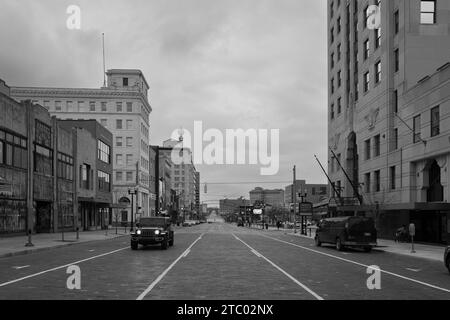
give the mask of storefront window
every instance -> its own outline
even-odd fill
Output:
[[[26,205],[25,201],[3,200],[0,199],[0,234],[26,232]]]

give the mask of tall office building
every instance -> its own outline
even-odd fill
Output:
[[[449,156],[449,146],[443,134],[431,134],[431,126],[447,123],[444,115],[448,113],[448,82],[446,69],[450,60],[450,0],[392,0],[386,1],[328,0],[328,72],[329,76],[328,133],[330,151],[328,155],[329,174],[340,197],[355,197],[353,185],[363,197],[363,206],[343,205],[336,210],[345,213],[364,212],[375,216],[381,235],[391,236],[395,228],[414,222],[418,230],[418,238],[425,241],[443,242],[449,241],[450,207],[445,203],[450,197],[445,163]],[[380,24],[375,26],[373,18],[372,4],[380,7]],[[429,98],[420,101],[418,93]],[[421,140],[426,137],[429,141],[425,144]],[[441,186],[444,191],[441,196]]]
[[[198,174],[192,159],[192,151],[186,147],[180,152],[180,156],[182,155],[185,160],[182,164],[174,164],[172,168],[172,187],[180,198],[180,205],[184,212],[193,213],[198,210],[197,205],[199,205],[199,192],[200,183],[199,181],[200,175]],[[170,140],[164,141],[163,146],[166,148],[174,148],[175,150],[179,149],[180,141]],[[164,151],[170,153],[172,152],[166,151]],[[198,197],[198,203],[197,200],[197,195]]]
[[[108,160],[113,163],[114,171],[113,178],[113,206],[134,202],[134,214],[140,206],[144,215],[149,215],[149,199],[156,197],[150,194],[149,155],[149,116],[152,110],[148,100],[148,94],[149,86],[142,72],[138,70],[130,70],[114,69],[107,72],[107,86],[98,89],[70,88],[11,87],[11,96],[17,100],[30,100],[45,107],[51,115],[63,120],[86,120],[95,119],[112,132],[114,139],[114,145],[112,157]],[[121,216],[123,220],[131,221],[131,211],[129,207],[127,214]],[[128,191],[137,188],[137,196],[130,195]]]

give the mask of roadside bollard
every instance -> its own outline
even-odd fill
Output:
[[[79,227],[77,227],[76,230],[76,240],[79,240]]]
[[[25,247],[34,247],[34,246],[31,239],[31,234],[32,234],[31,230],[28,230],[27,233],[28,239],[28,243],[25,244]]]
[[[412,245],[411,249],[411,253],[416,253],[414,246],[414,236],[411,236],[411,245]]]

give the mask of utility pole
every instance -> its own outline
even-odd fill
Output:
[[[297,192],[296,185],[296,167],[294,164],[293,173],[293,184],[292,188],[293,192],[293,202],[294,220],[294,233],[297,233],[296,222],[296,203],[297,205],[296,196]]]

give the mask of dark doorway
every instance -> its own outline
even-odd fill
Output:
[[[36,205],[36,232],[39,233],[49,233],[51,230],[51,203],[49,202],[37,202]]]
[[[429,168],[429,187],[427,193],[427,202],[443,202],[444,198],[443,191],[443,187],[441,183],[441,169],[438,164],[436,160],[434,160],[431,164]]]

